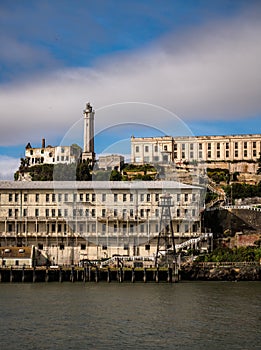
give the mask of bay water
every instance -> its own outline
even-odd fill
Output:
[[[25,284],[19,283],[0,283],[0,349],[4,350],[67,349],[107,349],[111,350],[144,349],[197,349],[242,349],[246,350],[261,349],[261,282],[181,282],[176,284],[160,283],[91,283],[53,283],[46,283]]]

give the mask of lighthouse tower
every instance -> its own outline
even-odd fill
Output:
[[[88,104],[87,102],[85,110],[83,111],[84,117],[84,146],[82,156],[82,161],[88,161],[93,165],[95,160],[94,145],[94,116],[95,112],[89,102]]]

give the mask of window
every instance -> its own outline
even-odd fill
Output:
[[[82,250],[86,250],[86,244],[81,244],[80,249]]]
[[[247,157],[247,150],[244,150],[244,157]]]
[[[39,209],[37,209],[39,208],[35,209],[35,216],[38,217],[39,215]]]
[[[235,142],[235,149],[238,149],[238,142]]]
[[[157,207],[155,210],[155,216],[158,217],[159,217],[159,209]]]
[[[208,143],[208,150],[211,150],[211,143]]]
[[[229,151],[226,151],[226,157],[229,157]]]
[[[61,156],[61,161],[64,161],[64,156]]]
[[[43,244],[42,243],[38,243],[38,248],[39,250],[43,250]]]
[[[58,225],[57,232],[59,232],[59,234],[62,230],[62,225],[59,223]]]
[[[144,200],[144,194],[140,194],[140,201],[143,202]]]
[[[194,153],[192,152],[190,152],[190,158],[194,158]]]
[[[64,148],[61,148],[61,153],[64,153]]]
[[[83,202],[83,193],[80,193],[79,197],[80,195],[80,201]]]
[[[202,158],[202,151],[199,151],[199,158]]]
[[[256,154],[256,150],[253,150],[253,157],[256,157],[257,153]]]
[[[8,212],[8,216],[11,217],[12,215],[12,209],[9,209]]]
[[[131,223],[129,229],[131,234],[132,233],[133,235],[134,229],[134,224]]]
[[[202,150],[202,143],[199,143],[199,150]]]
[[[113,214],[114,212],[114,217],[117,217],[117,209],[114,209]]]
[[[244,149],[247,149],[247,142],[244,142]]]
[[[27,209],[23,209],[23,216],[26,217],[27,215]]]
[[[147,146],[145,146],[145,152],[148,153],[149,151],[149,147]]]
[[[211,151],[208,151],[208,158],[211,158]]]
[[[177,151],[177,144],[174,144],[174,151]]]
[[[49,209],[46,209],[45,212],[46,215],[44,216],[49,217]]]
[[[114,233],[117,233],[117,224],[114,224]]]
[[[59,156],[57,156],[57,161],[59,161]]]
[[[140,216],[143,217],[144,217],[144,209],[141,209],[140,212]]]
[[[192,195],[192,201],[195,202],[196,200],[196,194],[194,192]]]
[[[53,192],[52,197],[52,202],[55,202],[56,200],[56,196]]]
[[[86,193],[86,200],[87,202],[90,201],[89,197],[89,193]]]
[[[185,202],[188,201],[188,194],[186,192],[184,198],[185,198]]]
[[[194,146],[191,142],[190,146],[190,150],[193,150]]]
[[[79,216],[82,217],[83,215],[83,209],[79,209]]]
[[[177,209],[177,217],[180,217],[180,209]]]
[[[217,151],[217,158],[220,158],[220,151]]]
[[[185,151],[185,144],[182,144],[182,150]]]
[[[15,193],[15,202],[18,202],[19,194],[17,193]]]
[[[227,141],[226,146],[227,151],[229,148],[229,143]]]
[[[61,202],[62,200],[62,194],[59,193],[58,196],[58,202]]]
[[[92,202],[95,202],[96,200],[96,194],[93,193],[92,196]]]
[[[123,202],[126,202],[127,200],[127,194],[123,194]]]
[[[182,152],[182,158],[185,158],[185,152]]]
[[[135,149],[136,152],[139,153],[139,146],[136,146]]]
[[[65,193],[64,196],[64,201],[67,202],[68,200],[68,193]]]
[[[74,193],[73,196],[73,201],[76,202],[77,200],[77,193]]]
[[[147,194],[147,202],[150,202],[151,198],[151,195],[149,194]]]
[[[253,144],[253,148],[256,148],[256,141],[254,141]]]
[[[158,145],[155,145],[154,147],[154,151],[157,152],[158,152]]]
[[[105,217],[106,215],[106,209],[102,209],[102,217]]]
[[[130,212],[130,217],[133,217],[134,215],[134,211],[131,207]]]
[[[106,232],[106,224],[102,224],[102,233],[105,234]]]
[[[86,209],[85,212],[85,216],[88,217],[89,217],[89,209]]]
[[[52,209],[52,217],[55,217],[55,209]]]
[[[64,250],[64,244],[60,244],[59,247],[60,250]]]
[[[68,209],[64,209],[64,217],[68,217]]]
[[[140,233],[144,233],[144,224],[141,224],[140,227]]]
[[[164,151],[165,151],[169,150],[167,149],[167,145],[164,145]]]
[[[102,194],[102,202],[105,202],[106,200],[106,194]]]
[[[118,195],[116,194],[114,194],[114,202],[117,202],[118,200]]]
[[[24,194],[24,202],[27,202],[28,198],[28,195],[26,194]]]
[[[96,216],[96,210],[94,209],[93,208],[91,213],[93,218],[94,217]]]
[[[235,153],[235,157],[238,157],[238,151],[236,149]]]
[[[217,150],[220,150],[220,143],[217,143]]]
[[[46,194],[46,202],[49,202],[50,198],[50,195],[48,194]]]
[[[10,222],[8,225],[8,232],[12,232],[13,230],[13,226]]]
[[[133,202],[134,197],[132,193],[130,195],[130,202]]]
[[[159,201],[159,194],[157,192],[155,195],[155,201]]]
[[[175,160],[177,157],[177,152],[175,150],[174,155]]]

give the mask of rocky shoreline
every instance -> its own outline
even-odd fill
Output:
[[[261,281],[261,268],[260,264],[256,264],[243,266],[239,266],[235,265],[231,266],[221,265],[222,266],[215,265],[217,266],[205,265],[191,264],[182,266],[180,273],[181,280],[192,280],[215,281]]]

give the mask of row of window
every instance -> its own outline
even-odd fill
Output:
[[[131,207],[128,212],[126,208],[121,211],[115,208],[111,210],[102,209],[101,214],[102,218],[111,217],[116,217],[120,216],[124,219],[127,219],[127,217],[134,218],[135,211]],[[88,217],[96,218],[96,209],[92,209],[86,208],[88,209],[73,209],[72,213],[73,217],[83,217],[90,218]],[[45,211],[45,217],[68,217],[69,215],[68,209],[51,209],[47,208]],[[186,208],[177,208],[176,211],[176,216],[179,217],[190,214],[195,217],[196,211],[194,208],[190,210]],[[139,216],[142,218],[147,218],[151,216],[151,210],[147,208],[148,209],[141,208],[139,211]],[[8,217],[12,217],[19,218],[19,210],[17,209],[13,210],[12,208],[9,208],[8,213]],[[39,218],[40,214],[39,208],[35,208],[34,216]],[[24,207],[23,212],[23,217],[28,217],[28,209]],[[156,208],[155,211],[155,217],[160,217],[160,209]]]
[[[181,145],[181,150],[184,151],[188,149],[191,151],[198,149],[199,150],[203,150],[203,144],[201,143],[195,144],[191,143],[187,144],[183,143]],[[252,145],[252,149],[256,151],[257,146],[257,142],[256,141],[250,142],[244,141],[243,143],[243,147],[245,150],[249,148],[251,148],[251,143]],[[208,142],[207,144],[207,148],[208,150],[212,150],[212,148],[216,147],[217,151],[221,149],[221,144],[220,142],[214,143]],[[232,145],[231,143],[227,142],[225,144],[225,150],[229,150]],[[234,142],[234,148],[235,150],[239,149],[239,142]],[[144,148],[144,152],[147,153],[149,152],[149,146],[145,144]],[[154,151],[156,154],[159,150],[158,145],[153,145],[154,147]],[[140,152],[140,147],[143,147],[141,146],[135,146],[135,152],[138,153]],[[174,144],[174,151],[178,151],[178,144]],[[163,145],[163,151],[168,151],[168,149],[167,145]]]
[[[70,197],[68,193],[61,194],[61,193],[57,194],[53,193],[51,194],[45,193],[45,200],[47,203],[52,202],[68,202],[70,198],[72,198],[73,202],[96,202],[96,194],[94,193],[91,194],[87,193],[73,193],[72,197]],[[131,193],[127,194],[125,193],[121,195],[117,194],[113,194],[113,202],[117,202],[122,199],[123,202],[128,202],[126,201],[133,202],[134,200],[134,194]],[[153,195],[149,193],[140,193],[139,196],[139,202],[150,202]],[[8,196],[9,202],[19,202],[19,193],[12,194],[11,192]],[[189,193],[183,194],[177,194],[176,197],[177,202],[182,201],[182,195],[184,200],[186,203],[189,199]],[[34,197],[36,203],[39,203],[40,199],[40,194],[36,193]],[[105,203],[107,199],[107,194],[101,194],[101,201]],[[160,193],[155,193],[154,196],[155,201],[158,202],[160,199]],[[28,202],[28,194],[24,192],[23,197],[23,202]],[[192,194],[192,201],[196,201],[196,194]]]
[[[133,223],[129,223],[129,226],[125,223],[121,225],[115,224],[109,226],[104,223],[101,226],[98,233],[104,234],[108,233],[112,233],[124,235],[128,233],[130,234],[139,233],[158,232],[160,227],[159,223],[151,224],[149,228],[147,224],[139,224],[138,226]],[[84,224],[81,223],[77,225],[72,223],[70,230],[73,233],[81,233],[79,234],[88,233],[96,233],[97,227],[96,223]],[[63,233],[66,237],[68,228],[66,224],[54,223],[50,223],[46,225],[46,234],[53,233]],[[198,226],[196,223],[191,224],[186,223],[182,224],[178,224],[174,225],[174,231],[178,233],[181,232],[197,232]],[[11,223],[9,223],[7,229],[8,233],[14,232],[18,233],[18,227]],[[22,233],[27,233],[27,227],[24,223],[21,227]],[[36,225],[35,230],[36,233],[40,233],[39,226],[40,225]]]

